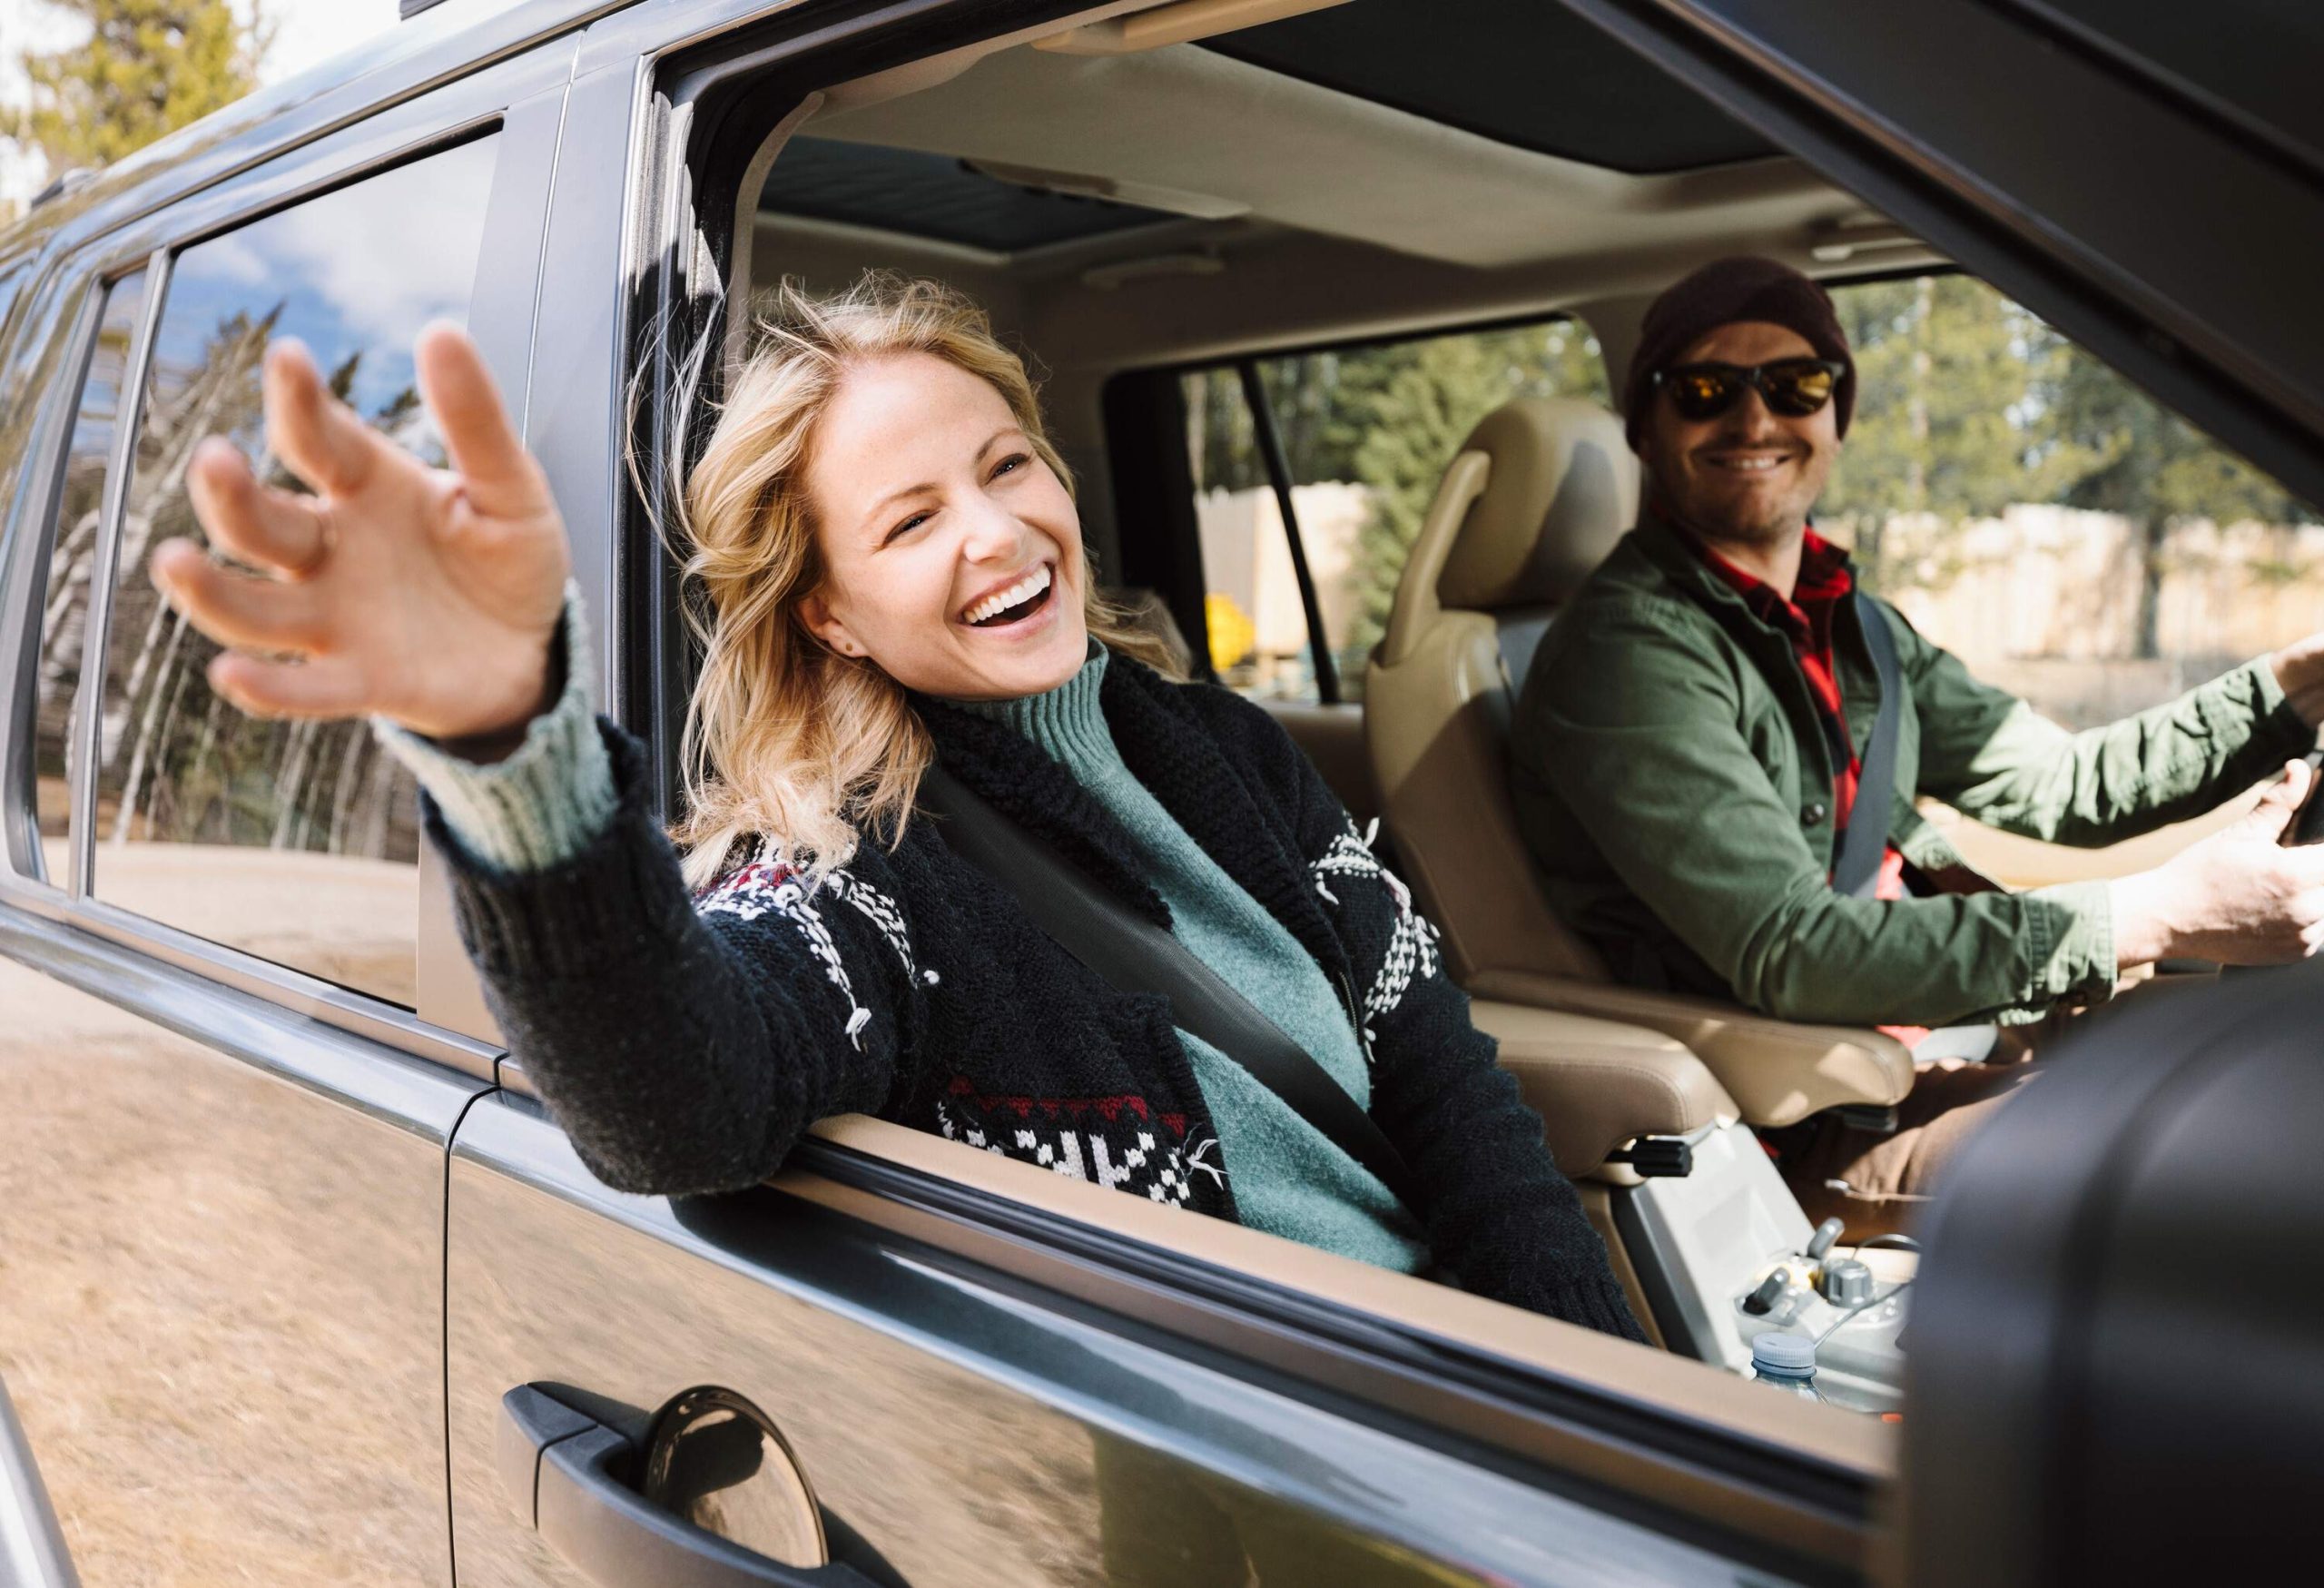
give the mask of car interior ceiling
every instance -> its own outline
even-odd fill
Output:
[[[1566,14],[1544,7],[1518,42],[1486,25],[1476,0],[1450,4],[1422,64],[1381,25],[1386,9],[1358,2],[1236,34],[1112,57],[1057,53],[1022,44],[958,54],[940,73],[905,68],[830,87],[786,117],[756,163],[765,170],[728,288],[739,299],[791,277],[830,290],[875,267],[941,279],[972,296],[1036,366],[1054,436],[1078,478],[1084,527],[1102,567],[1118,565],[1114,496],[1139,483],[1109,478],[1103,392],[1115,376],[1304,348],[1570,312],[1590,325],[1611,372],[1621,370],[1644,301],[1699,261],[1733,252],[1766,252],[1818,274],[1881,272],[1942,262],[1866,207]],[[1009,1174],[1010,1194],[1043,1202],[1053,1188]],[[1590,85],[1579,97],[1541,91],[1561,78]],[[851,1121],[859,1146],[893,1129]],[[1236,1267],[1250,1260],[1233,1248],[1206,1255]],[[1070,1215],[1088,1222],[1102,1210],[1081,1198]],[[907,1157],[947,1144],[891,1142]],[[1453,1333],[1474,1332],[1448,1297]],[[1382,1275],[1395,1292],[1433,1288]],[[1530,48],[1539,70],[1512,72]]]
[[[1107,58],[1059,54],[1020,44],[994,51],[934,84],[901,72],[834,86],[782,137],[757,206],[742,291],[762,290],[785,275],[829,288],[872,265],[937,277],[970,292],[1044,372],[1045,406],[1061,449],[1081,481],[1085,526],[1101,558],[1116,549],[1099,392],[1118,372],[1569,311],[1588,321],[1618,370],[1644,299],[1698,262],[1728,252],[1764,252],[1818,273],[1921,265],[1934,258],[1874,212],[1561,13],[1531,23],[1544,57],[1591,83],[1621,83],[1630,108],[1610,118],[1592,99],[1550,117],[1540,77],[1462,102],[1467,125],[1434,119],[1469,68],[1523,54],[1480,25],[1437,34],[1441,90],[1421,82],[1394,102],[1371,95],[1385,69],[1384,40],[1324,57],[1347,85],[1289,75],[1275,61],[1335,28],[1374,27],[1379,12],[1359,2],[1219,38]],[[1689,132],[1640,143],[1608,124],[1660,121]]]

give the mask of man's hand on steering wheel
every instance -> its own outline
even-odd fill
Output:
[[[2318,771],[2306,760],[2288,764],[2283,780],[2267,789],[2251,813],[2152,871],[2114,882],[2112,894],[2117,964],[2124,971],[2166,958],[2200,958],[2229,965],[2280,964],[2307,959],[2324,948],[2324,846],[2283,842],[2317,783]]]

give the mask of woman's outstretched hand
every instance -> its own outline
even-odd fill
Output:
[[[485,758],[506,750],[550,701],[551,648],[570,562],[565,531],[543,473],[513,430],[476,346],[459,329],[439,322],[420,333],[415,353],[419,389],[446,442],[451,468],[434,469],[392,443],[328,391],[305,348],[288,340],[271,347],[264,366],[264,416],[271,451],[317,494],[305,497],[261,485],[236,447],[216,437],[202,442],[189,468],[192,508],[213,544],[261,573],[257,577],[219,564],[190,539],[157,547],[149,564],[154,582],[196,628],[227,648],[207,669],[213,690],[246,713],[265,717],[343,718],[377,713],[420,734],[472,745]]]

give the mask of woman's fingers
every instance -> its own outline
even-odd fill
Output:
[[[320,494],[346,494],[360,487],[386,443],[326,389],[305,347],[293,340],[271,344],[264,360],[263,383],[266,430],[270,448],[301,479]]]
[[[280,652],[316,650],[322,641],[321,595],[312,587],[236,573],[212,560],[191,541],[178,538],[155,548],[149,566],[153,581],[197,629],[220,645]]]
[[[438,321],[423,330],[415,346],[415,364],[419,390],[442,434],[453,468],[460,474],[468,501],[480,512],[493,518],[522,518],[546,509],[548,505],[542,478],[508,419],[492,377],[470,337],[454,324]]]
[[[243,561],[300,578],[319,571],[328,548],[326,521],[315,500],[261,487],[237,448],[222,439],[211,438],[198,447],[188,472],[189,493],[197,516],[212,542]]]
[[[213,691],[244,713],[261,717],[337,719],[360,715],[371,708],[362,666],[350,657],[322,657],[287,662],[229,651],[212,659],[206,672]]]

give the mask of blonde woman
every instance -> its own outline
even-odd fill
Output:
[[[516,439],[470,341],[442,325],[419,339],[418,377],[451,460],[435,471],[399,450],[330,398],[302,350],[278,345],[264,371],[270,447],[317,495],[266,488],[230,444],[206,442],[190,474],[194,507],[212,543],[264,575],[236,574],[186,541],[155,553],[156,583],[223,652],[209,675],[227,700],[261,716],[368,716],[423,783],[427,832],[448,862],[463,936],[510,1046],[591,1169],[616,1189],[670,1195],[744,1187],[773,1173],[816,1118],[857,1110],[1403,1271],[1449,1273],[1472,1291],[1635,1338],[1602,1248],[1396,881],[1381,869],[1305,758],[1265,713],[1219,687],[1169,681],[1095,596],[1067,472],[1045,436],[1029,378],[973,307],[938,285],[872,278],[835,299],[784,291],[686,484],[684,519],[705,659],[685,727],[688,813],[672,835],[654,824],[643,745],[590,708],[564,529],[539,469]],[[922,774],[935,764],[1240,990],[1364,1109],[1409,1166],[1408,1202],[1221,1050],[1174,1027],[1167,1000],[1118,991],[1044,933],[995,877],[962,861],[914,810]]]

